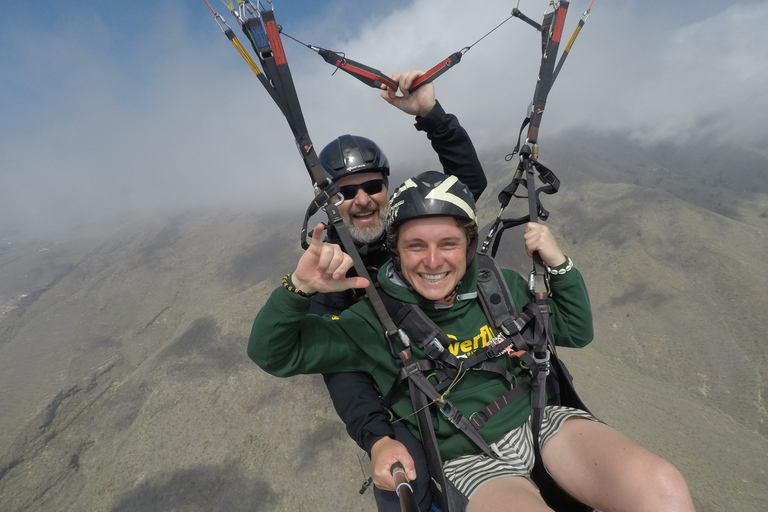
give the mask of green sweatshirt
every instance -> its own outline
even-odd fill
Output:
[[[248,346],[248,355],[259,366],[272,375],[284,377],[300,374],[339,372],[365,372],[371,375],[382,392],[388,392],[402,364],[392,357],[381,325],[369,300],[359,302],[338,316],[308,314],[310,300],[279,286],[272,294],[255,319]],[[383,291],[402,301],[419,304],[427,314],[451,338],[457,341],[448,347],[454,355],[470,354],[487,343],[494,336],[476,295],[478,261],[476,257],[460,283],[456,301],[451,308],[439,308],[393,277],[390,264],[385,264],[379,272],[378,280]],[[555,342],[558,346],[583,347],[593,338],[592,318],[588,295],[582,275],[574,268],[564,274],[551,276],[551,318]],[[509,383],[497,374],[480,371],[469,371],[448,391],[447,398],[467,417],[509,391]],[[478,432],[491,444],[527,420],[530,413],[530,392],[525,394],[490,418]],[[459,430],[439,413],[432,415],[439,447],[444,461],[480,450]],[[504,275],[518,311],[530,301],[526,280],[516,272],[504,270]],[[406,421],[414,434],[418,433],[407,387],[404,382],[392,406],[394,413]],[[519,358],[504,354],[493,361],[503,365],[516,377],[516,386],[530,379],[528,373],[520,364]],[[416,359],[423,358],[424,354],[414,347],[413,354]],[[403,347],[396,339],[394,349],[399,352]]]

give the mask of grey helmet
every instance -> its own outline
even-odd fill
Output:
[[[346,134],[339,137],[325,146],[318,156],[324,172],[330,181],[334,181],[339,178],[347,175],[364,172],[381,172],[386,182],[390,172],[388,158],[376,143],[364,137]]]
[[[389,203],[388,226],[388,233],[392,233],[402,223],[412,219],[435,216],[450,216],[477,222],[475,201],[472,194],[466,186],[454,176],[448,175],[435,171],[427,171],[407,180],[399,187],[395,191]],[[467,253],[467,266],[472,262],[477,246],[478,240],[476,236],[469,243]],[[388,247],[398,270],[400,265],[399,256],[395,247]]]

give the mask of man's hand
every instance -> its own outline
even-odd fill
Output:
[[[366,288],[369,284],[368,278],[360,277],[345,277],[348,270],[354,266],[353,259],[336,244],[325,243],[322,239],[324,228],[323,224],[319,224],[313,230],[312,239],[309,247],[301,257],[291,277],[294,286],[303,292],[310,294],[316,292],[326,293],[354,288]]]
[[[424,116],[428,114],[436,104],[434,87],[431,82],[423,85],[412,94],[408,92],[414,82],[426,72],[419,70],[414,70],[406,73],[397,73],[389,76],[391,79],[399,83],[399,91],[402,91],[402,96],[398,96],[396,90],[392,90],[383,84],[381,96],[384,100],[406,113],[417,116]]]
[[[389,437],[384,437],[375,442],[371,449],[371,461],[373,473],[373,482],[379,489],[390,491],[395,491],[395,483],[391,474],[391,466],[397,462],[402,464],[406,472],[407,478],[411,481],[416,480],[416,474],[414,461],[403,444]]]

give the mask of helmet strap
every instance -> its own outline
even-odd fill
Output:
[[[454,288],[451,293],[444,298],[443,301],[447,303],[452,303],[455,298],[456,298],[458,291],[458,290],[460,283],[457,283],[457,284]]]

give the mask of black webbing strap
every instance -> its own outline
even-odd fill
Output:
[[[537,143],[540,123],[545,108],[548,95],[554,83],[554,73],[559,45],[561,39],[569,2],[565,0],[559,0],[553,11],[546,14],[543,19],[541,27],[542,47],[542,57],[539,74],[539,78],[535,90],[528,136],[528,142],[533,145]]]
[[[481,428],[489,418],[510,404],[525,392],[530,390],[532,412],[539,408],[543,409],[546,399],[546,381],[549,370],[549,353],[547,349],[547,336],[545,326],[546,318],[540,314],[538,306],[530,302],[524,308],[523,312],[518,319],[523,318],[527,319],[520,328],[531,327],[532,340],[525,339],[519,331],[503,336],[510,356],[514,355],[520,358],[522,364],[531,371],[531,380],[515,386],[507,393],[482,409],[472,414],[470,420],[476,428]],[[486,309],[486,315],[493,324],[495,329],[499,329],[498,319],[494,319]],[[485,293],[489,290],[478,288],[478,296]],[[517,323],[507,321],[507,325],[517,327]],[[475,355],[469,357],[468,363],[471,364],[471,360]],[[506,288],[506,283],[502,281],[502,288]]]
[[[440,449],[437,440],[430,410],[430,404],[439,402],[429,396],[434,396],[429,389],[429,382],[425,387],[418,379],[408,378],[409,390],[413,410],[416,416],[419,431],[430,475],[430,485],[433,491],[433,497],[437,502],[443,512],[463,512],[466,505],[466,500],[463,496],[458,500],[458,493],[451,494],[450,484],[445,477]],[[403,371],[408,375],[418,375],[423,378],[418,362],[414,363],[410,349],[406,348],[398,354],[404,367]],[[474,432],[473,436],[477,436],[491,456],[495,456],[485,442],[464,417],[465,427]]]
[[[436,392],[443,392],[463,371],[478,370],[496,373],[512,385],[516,379],[501,365],[489,361],[504,352],[528,351],[529,346],[521,336],[511,336],[487,345],[466,358],[459,358],[453,355],[448,348],[452,341],[418,305],[405,303],[394,298],[385,293],[380,296],[396,326],[406,333],[411,343],[422,351],[435,365],[421,370],[434,370],[441,382],[435,386]],[[399,378],[394,384],[393,388],[403,379]],[[391,398],[392,390],[386,395]]]
[[[267,76],[263,71],[256,74],[257,78],[275,103],[285,115],[284,103],[269,82]],[[223,31],[226,37],[233,43],[238,39],[230,27],[228,25]],[[254,47],[254,38],[248,37]],[[247,31],[245,35],[249,35]],[[257,56],[259,54],[257,50]],[[263,60],[262,62],[262,68],[263,66]]]
[[[261,81],[285,117],[293,134],[300,154],[314,184],[316,195],[309,207],[302,227],[301,238],[302,247],[306,249],[307,225],[309,218],[321,208],[327,212],[329,228],[334,229],[346,253],[352,257],[357,276],[368,277],[367,270],[357,250],[353,240],[333,199],[338,194],[338,187],[329,182],[323,171],[307,129],[295,87],[280,36],[280,28],[275,19],[273,10],[259,10],[258,17],[250,17],[244,20],[240,17],[241,25],[264,69],[265,79]],[[388,336],[396,336],[397,330],[380,299],[372,280],[366,292]]]
[[[540,193],[554,194],[559,188],[559,181],[552,172],[537,160],[538,154],[537,146],[539,129],[549,93],[556,77],[555,69],[558,51],[569,3],[565,0],[558,0],[553,11],[545,14],[541,25],[535,22],[520,12],[517,8],[513,9],[512,14],[540,31],[542,55],[538,77],[532,102],[527,116],[522,123],[515,148],[507,158],[511,159],[515,154],[520,154],[520,161],[512,181],[499,195],[500,211],[482,246],[481,252],[485,253],[492,245],[491,256],[495,255],[498,249],[501,236],[506,229],[529,222],[536,222],[540,219],[545,220],[550,214],[541,206]],[[528,191],[529,215],[514,219],[502,219],[502,214],[521,183],[525,183]],[[547,185],[536,191],[534,171],[538,171],[540,177]],[[543,272],[543,265],[534,257],[534,274],[539,275]],[[528,126],[528,131],[525,144],[521,146],[522,131]]]
[[[532,380],[512,389],[509,393],[470,416],[470,420],[476,428],[481,428],[487,420],[517,398],[526,390],[531,389],[531,427],[534,444],[535,461],[532,476],[548,505],[559,512],[584,512],[592,509],[579,502],[563,491],[544,468],[539,441],[547,397],[547,385],[550,372],[554,372],[559,387],[556,391],[561,402],[569,406],[587,410],[573,387],[568,371],[557,357],[549,326],[548,308],[535,302],[525,305],[522,314],[533,313],[536,324],[532,338],[544,340],[549,351],[539,362],[531,356],[525,362],[533,371]],[[511,295],[499,267],[493,259],[484,255],[480,258],[480,266],[478,282],[478,296],[487,316],[496,330],[501,330],[510,323],[506,310],[515,310]],[[541,346],[535,349],[541,354]]]
[[[455,424],[482,450],[488,444],[476,442],[477,431],[495,414],[529,390],[531,394],[531,420],[534,437],[535,463],[532,475],[546,500],[558,512],[582,512],[590,509],[563,492],[544,468],[538,443],[546,402],[546,388],[550,363],[548,347],[555,347],[551,336],[546,297],[540,297],[543,303],[529,302],[517,318],[510,318],[507,312],[515,310],[511,295],[501,272],[491,258],[482,257],[479,271],[484,277],[484,284],[478,284],[478,297],[483,305],[492,304],[493,313],[485,312],[495,331],[502,331],[501,324],[512,334],[502,339],[508,349],[527,347],[532,352],[519,354],[524,365],[531,369],[533,377],[467,418],[458,415],[450,402],[442,398],[440,389],[431,385],[423,372],[435,371],[445,364],[445,358],[437,361],[425,360],[414,361],[409,348],[400,353],[403,368],[384,400],[384,404],[391,404],[397,389],[403,380],[408,380],[412,403],[416,415],[430,470],[436,495],[445,512],[459,512],[459,509],[449,508],[447,486],[429,409],[431,403],[435,403],[449,420],[453,417]],[[384,293],[384,301],[400,328],[408,333],[410,342],[417,346],[427,344],[409,336],[417,332],[431,340],[441,338],[435,332],[431,319],[415,314],[420,308],[414,305],[405,305]],[[555,358],[560,377],[560,385],[568,384],[571,392],[576,394],[569,382],[563,382],[567,373],[561,363]],[[462,360],[467,372],[471,370],[471,365],[485,369],[471,361],[474,355]],[[532,340],[523,339],[522,333],[524,329],[532,334]],[[412,330],[413,320],[406,326],[401,322],[418,319]],[[485,349],[492,349],[494,344],[488,344]],[[488,456],[496,457],[491,450]]]
[[[406,379],[441,410],[444,416],[489,456],[496,457],[477,431],[493,413],[497,412],[528,390],[528,386],[519,386],[487,406],[488,414],[483,413],[467,418],[442,395],[443,391],[464,372],[477,370],[494,372],[514,386],[515,379],[503,366],[489,361],[506,351],[513,353],[531,370],[534,378],[541,368],[535,357],[528,352],[532,349],[541,351],[541,346],[546,347],[543,324],[544,319],[536,305],[527,305],[521,317],[504,316],[504,326],[511,335],[495,338],[483,348],[466,358],[458,359],[447,348],[451,340],[418,305],[401,302],[385,293],[381,297],[391,316],[399,328],[406,333],[411,344],[424,352],[431,362],[414,361],[409,349],[400,353],[403,367],[384,400],[384,404],[391,404],[397,389],[402,381]],[[425,371],[442,371],[447,378],[438,386],[432,385],[424,375]],[[532,319],[534,337],[543,340],[535,345],[524,339],[520,332]],[[511,304],[511,294],[501,286],[496,286],[499,294],[507,293],[507,298],[490,299],[486,301]],[[536,396],[537,401],[544,402],[544,390],[542,386],[540,396]],[[527,319],[518,326],[519,317]],[[488,292],[479,288],[479,294]],[[537,392],[535,385],[531,390]]]
[[[437,364],[433,361],[429,359],[422,359],[413,361],[406,358],[408,362],[403,364],[403,368],[398,373],[393,384],[387,394],[382,398],[382,402],[388,407],[392,404],[395,396],[401,383],[409,378],[412,373],[416,371],[427,372],[433,371],[437,369]],[[399,354],[402,363],[403,360],[403,351]],[[413,355],[409,352],[407,352],[409,358]]]
[[[480,435],[478,431],[462,413],[447,399],[442,396],[429,382],[421,371],[415,371],[409,374],[409,383],[412,383],[431,403],[435,404],[447,420],[462,432],[477,446],[487,455],[492,457],[496,456],[484,439]]]
[[[442,459],[436,437],[429,406],[429,402],[425,395],[419,391],[414,382],[409,381],[409,389],[413,408],[416,413],[417,421],[422,445],[423,445],[431,480],[433,491],[443,512],[462,512],[450,510],[447,496],[447,483],[444,475]]]
[[[265,31],[270,45],[272,59],[276,69],[276,75],[269,77],[275,82],[276,88],[284,99],[290,113],[289,123],[293,126],[299,138],[303,135],[307,134],[307,128],[303,116],[295,87],[290,71],[280,36],[279,29],[274,16],[274,11],[270,10],[263,10],[261,13]]]
[[[403,302],[384,293],[380,297],[394,323],[405,331],[413,344],[423,351],[427,357],[433,360],[442,362],[445,366],[444,370],[455,372],[449,378],[454,378],[461,365],[447,348],[453,341],[416,305]]]
[[[295,115],[291,108],[282,80],[284,79],[279,72],[275,54],[261,18],[248,17],[241,24],[241,28],[251,42],[252,47],[264,70],[265,79],[261,82],[286,119],[295,139],[301,135],[297,127]],[[297,114],[301,116],[300,109]]]
[[[540,440],[541,430],[546,404],[546,387],[548,375],[551,370],[550,356],[551,352],[547,351],[545,360],[536,360],[539,365],[539,371],[532,383],[534,391],[532,395],[532,421],[531,426],[534,443],[534,451],[535,457],[534,466],[531,473],[531,477],[540,489],[541,495],[549,506],[559,512],[584,512],[593,510],[571,496],[560,487],[545,468],[541,452]],[[549,318],[548,307],[544,313],[546,317],[546,347],[554,347]],[[545,307],[542,303],[547,300],[539,295],[535,301],[545,311]]]
[[[526,392],[532,389],[530,381],[528,381],[514,388],[504,395],[485,407],[485,408],[475,412],[469,418],[470,422],[479,430],[491,416],[497,413],[505,407],[513,402]]]
[[[496,332],[506,331],[505,334],[513,334],[508,324],[512,323],[518,332],[523,329],[515,323],[517,312],[509,290],[507,286],[500,286],[504,281],[502,273],[495,260],[485,254],[478,254],[479,264],[477,283],[479,299],[488,319],[492,322]]]
[[[346,252],[352,257],[357,275],[368,278],[367,270],[361,258],[345,224],[336,206],[331,202],[326,208],[326,212],[328,216],[329,222],[335,230]],[[383,303],[373,281],[369,279],[369,286],[365,288],[367,295],[377,315],[383,326],[388,337],[394,337],[397,333],[397,328],[388,313],[386,308]]]

